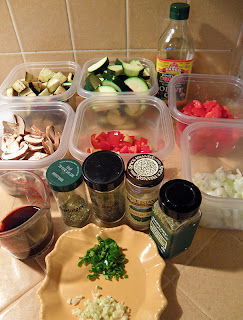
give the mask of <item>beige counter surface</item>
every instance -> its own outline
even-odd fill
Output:
[[[193,240],[191,247],[185,252],[170,260],[166,260],[166,265],[162,279],[162,286],[169,304],[162,315],[161,319],[175,320],[179,319],[190,320],[235,320],[242,319],[243,311],[242,297],[243,287],[243,232],[237,231],[209,229],[199,227]],[[29,261],[23,262],[11,257],[8,253],[0,249],[0,268],[1,272],[0,285],[0,320],[39,320],[39,302],[36,295],[36,291],[40,286],[45,276],[45,267],[44,256]],[[179,150],[176,146],[174,152],[164,161],[165,171],[165,181],[177,177],[181,178],[181,162]],[[54,222],[55,232],[55,241],[66,229],[58,211],[53,198],[51,211]]]

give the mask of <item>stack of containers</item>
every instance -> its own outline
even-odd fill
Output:
[[[189,75],[177,75],[169,82],[169,108],[172,116],[175,120],[176,130],[176,143],[181,148],[182,174],[183,178],[193,182],[197,185],[202,193],[202,217],[200,225],[205,227],[212,228],[243,229],[243,177],[242,179],[243,168],[242,162],[243,152],[243,80],[233,76],[206,75],[193,74]],[[180,111],[184,106],[196,99],[202,103],[215,100],[221,105],[227,107],[229,111],[234,117],[233,119],[221,118],[205,118],[186,115]]]
[[[0,138],[4,133],[3,121],[15,123],[14,115],[18,115],[24,120],[26,132],[32,126],[36,126],[40,131],[45,132],[47,127],[53,126],[56,132],[60,133],[60,143],[58,149],[50,155],[44,158],[37,160],[0,160],[0,170],[2,173],[7,170],[27,170],[34,171],[45,179],[45,172],[49,165],[55,161],[66,157],[68,153],[68,146],[71,129],[75,114],[76,102],[75,96],[80,79],[81,69],[77,63],[69,61],[63,61],[59,62],[35,62],[25,63],[15,66],[0,86],[0,100],[1,104],[0,113]],[[25,73],[28,72],[37,78],[42,68],[47,68],[56,73],[61,72],[67,76],[69,73],[73,73],[72,85],[64,92],[56,95],[44,96],[6,96],[6,89],[12,86],[15,81],[25,78]]]

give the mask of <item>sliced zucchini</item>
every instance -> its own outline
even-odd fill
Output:
[[[128,116],[135,118],[139,117],[140,116],[144,113],[147,108],[147,105],[144,104],[140,105],[138,104],[136,108],[132,107],[132,105],[126,106],[124,109],[124,110]],[[138,110],[137,108],[138,106]]]
[[[59,72],[57,73],[52,77],[58,79],[60,81],[60,85],[61,84],[67,81],[67,77],[61,72]]]
[[[96,90],[101,84],[102,83],[100,79],[95,75],[94,74],[90,74],[86,79],[86,80],[84,88],[85,90],[92,91]]]
[[[99,73],[103,73],[103,71],[107,68],[109,64],[109,60],[107,56],[103,58],[94,64],[89,67],[88,67],[87,71],[91,73],[97,74]]]
[[[140,66],[144,68],[142,64],[139,60],[135,59],[134,59],[130,61],[130,64],[135,65],[136,65]]]
[[[124,74],[128,76],[129,77],[135,77],[139,76],[140,72],[143,71],[144,67],[142,66],[135,65],[127,63],[124,62],[122,65],[123,66]]]
[[[115,76],[113,71],[107,69],[107,71],[106,69],[103,73],[103,77],[105,81],[106,80],[112,81],[113,80]]]
[[[113,125],[120,125],[125,124],[123,123],[127,120],[123,117],[122,118],[120,111],[118,109],[114,109],[107,112],[107,119],[108,123],[109,123]]]
[[[118,109],[120,107],[119,103],[114,102],[114,103],[109,102],[109,103],[106,102],[105,104],[95,105],[92,106],[92,110],[96,112],[108,111],[109,110]]]
[[[122,65],[123,63],[123,61],[122,60],[117,58],[115,62],[115,65]]]
[[[127,79],[123,82],[133,91],[136,92],[141,92],[146,91],[148,90],[148,86],[146,82],[142,79],[138,77],[132,77]]]
[[[111,71],[113,75],[117,76],[121,74],[123,74],[123,69],[122,65],[109,65],[107,69]]]
[[[44,82],[48,82],[48,80],[50,80],[56,73],[47,68],[43,68],[40,72],[38,77],[39,81]]]
[[[21,80],[17,80],[12,86],[12,87],[15,91],[19,93],[26,89],[27,87]]]
[[[111,93],[115,93],[117,92],[115,88],[109,85],[104,85],[97,87],[98,88],[94,91],[96,92]]]
[[[102,86],[109,86],[113,87],[116,91],[121,92],[122,92],[122,89],[116,84],[112,81],[106,80],[105,79],[102,83]]]
[[[25,77],[25,81],[29,83],[30,82],[38,82],[38,78],[28,72],[26,72]]]
[[[150,72],[149,67],[145,67],[143,71],[142,77],[144,78],[142,79],[148,80],[150,77]]]
[[[53,77],[53,78],[50,79],[47,84],[47,87],[50,93],[52,93],[59,87],[61,83],[60,83],[59,79]]]

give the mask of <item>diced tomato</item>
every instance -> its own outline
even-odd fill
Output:
[[[91,153],[91,149],[89,148],[87,148],[87,153]]]
[[[206,113],[211,111],[212,109],[216,104],[216,100],[211,100],[213,101],[207,101],[203,103],[203,107],[206,109]]]
[[[100,133],[96,138],[97,141],[99,142],[103,140],[107,140],[106,139],[108,135],[104,132]]]
[[[108,141],[100,141],[100,148],[103,150],[112,150],[111,146]]]
[[[150,153],[151,151],[150,147],[147,145],[143,146],[141,146],[141,151],[139,152],[144,153]]]
[[[196,108],[201,109],[203,107],[201,103],[197,100],[193,100],[194,108],[192,109]]]
[[[203,109],[200,109],[196,107],[195,107],[191,110],[192,114],[193,115],[199,117],[205,117],[206,113],[207,112]]]
[[[124,146],[120,149],[120,153],[128,153],[128,146],[124,145],[126,146]]]
[[[101,147],[100,148],[100,144],[95,138],[96,134],[92,134],[94,135],[91,135],[91,140],[92,146],[96,149],[100,149]]]
[[[139,141],[141,144],[142,146],[142,142],[144,145],[147,145],[148,141],[146,138],[142,137],[139,139]]]
[[[137,145],[133,146],[130,146],[129,149],[129,153],[138,153],[138,149]]]

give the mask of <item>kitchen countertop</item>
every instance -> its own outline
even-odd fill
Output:
[[[165,261],[166,265],[162,279],[162,285],[163,291],[168,301],[168,305],[162,315],[161,320],[167,319],[172,320],[182,319],[203,320],[211,319],[216,320],[235,320],[242,319],[243,309],[242,299],[243,285],[243,231],[208,229],[199,227],[191,245],[188,250],[173,258]],[[45,255],[53,249],[53,245],[43,256],[29,261],[23,262],[12,257],[0,248],[0,267],[1,271],[0,286],[0,320],[39,320],[39,310],[40,306],[36,294],[45,276]],[[172,154],[163,162],[165,167],[165,176],[164,181],[174,178],[181,178],[181,165],[180,152],[177,145]],[[57,239],[66,229],[53,198],[51,198],[51,213],[54,221],[55,233],[54,244]]]

